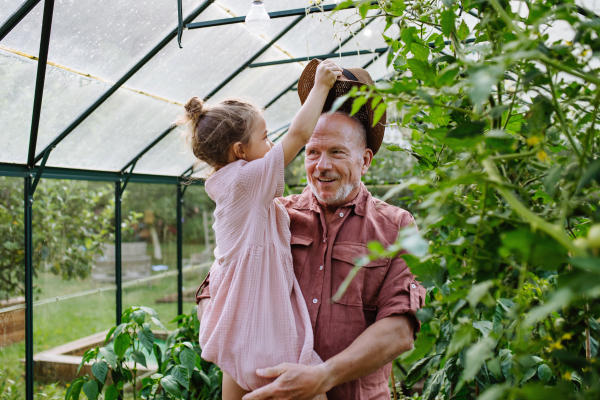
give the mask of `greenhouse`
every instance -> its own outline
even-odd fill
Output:
[[[600,98],[600,2],[593,0],[374,0],[230,0],[126,1],[0,0],[0,399],[220,399],[223,374],[219,368],[201,358],[196,292],[213,265],[215,205],[203,185],[214,169],[194,156],[185,139],[186,126],[177,124],[189,99],[196,96],[211,106],[233,97],[249,100],[262,109],[270,141],[280,144],[301,107],[299,80],[311,60],[331,59],[345,70],[364,69],[375,83],[355,87],[332,105],[350,104],[354,116],[366,109],[386,127],[383,142],[359,180],[376,200],[410,212],[418,228],[394,231],[395,241],[367,240],[357,257],[350,257],[347,271],[326,298],[332,304],[379,266],[378,260],[401,260],[426,290],[423,305],[411,306],[415,348],[394,357],[386,388],[391,399],[600,399],[600,137],[598,133]],[[284,197],[311,191],[309,172],[303,149],[285,169]],[[290,243],[307,246],[309,255],[318,250],[312,241]],[[361,298],[365,318],[381,306],[368,306]]]

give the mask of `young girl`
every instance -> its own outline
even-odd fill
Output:
[[[268,139],[266,123],[261,110],[247,102],[235,99],[225,100],[209,108],[197,96],[187,101],[185,121],[189,123],[189,139],[194,155],[216,170],[205,183],[206,192],[216,203],[214,230],[216,234],[215,262],[211,270],[210,290],[211,298],[201,318],[200,339],[202,358],[218,365],[223,371],[223,400],[240,399],[247,393],[267,384],[273,380],[258,377],[255,370],[287,363],[318,364],[322,362],[313,349],[313,333],[307,308],[294,273],[290,244],[289,217],[284,207],[274,198],[282,196],[284,187],[284,169],[296,156],[312,135],[329,91],[343,70],[331,61],[324,61],[318,66],[314,85],[306,101],[293,120],[285,137],[276,146]],[[324,394],[317,399],[327,399]]]

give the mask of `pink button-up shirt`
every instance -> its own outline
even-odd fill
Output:
[[[417,282],[402,258],[382,259],[371,262],[359,272],[338,302],[330,301],[352,268],[356,260],[368,252],[367,243],[376,240],[386,246],[396,242],[399,230],[412,224],[414,220],[409,212],[373,198],[363,184],[355,199],[339,207],[328,227],[321,207],[308,186],[301,194],[279,199],[290,215],[291,244],[294,270],[307,305],[314,334],[314,349],[323,360],[327,360],[345,349],[372,324],[385,317],[404,314],[410,316],[416,332],[421,328],[415,315],[417,309],[424,305],[425,289]],[[391,372],[391,363],[371,374],[333,388],[327,394],[329,400],[389,400],[390,395],[387,383]],[[199,290],[198,299],[210,297],[208,277]]]

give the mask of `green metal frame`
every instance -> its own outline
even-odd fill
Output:
[[[389,48],[385,47],[386,48],[379,48],[372,50],[362,50],[352,51],[337,53],[331,53],[319,55],[297,58],[278,60],[273,61],[250,64],[248,68],[253,68],[269,66],[285,64],[298,62],[307,61],[317,58],[320,59],[324,59],[338,57],[345,57],[361,55],[370,54],[381,54],[387,52]]]
[[[304,16],[311,14],[332,11],[337,7],[337,3],[332,5],[327,5],[320,7],[302,8],[280,11],[268,13],[271,19],[290,17],[295,16]],[[195,29],[221,26],[245,22],[246,15],[237,17],[193,23],[189,23],[184,26],[188,29]],[[350,6],[349,8],[354,8],[354,6]]]
[[[8,19],[0,28],[0,41],[4,39],[8,33],[10,33],[14,27],[19,24],[24,17],[42,0],[28,0],[21,5]]]

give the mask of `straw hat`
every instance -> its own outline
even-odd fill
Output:
[[[323,108],[323,112],[329,111],[336,99],[346,94],[355,86],[360,87],[364,85],[370,86],[374,84],[373,80],[367,71],[361,68],[351,68],[347,69],[343,69],[343,76],[341,76],[330,91]],[[373,119],[374,111],[371,106],[371,100],[369,100],[354,116],[362,123],[366,130],[367,134],[367,147],[373,151],[373,154],[377,153],[383,140],[386,120],[386,112],[373,128]],[[298,82],[298,94],[303,105],[314,85],[316,70],[321,60],[313,59],[305,68]],[[337,110],[350,115],[352,104],[354,99],[350,98]]]

